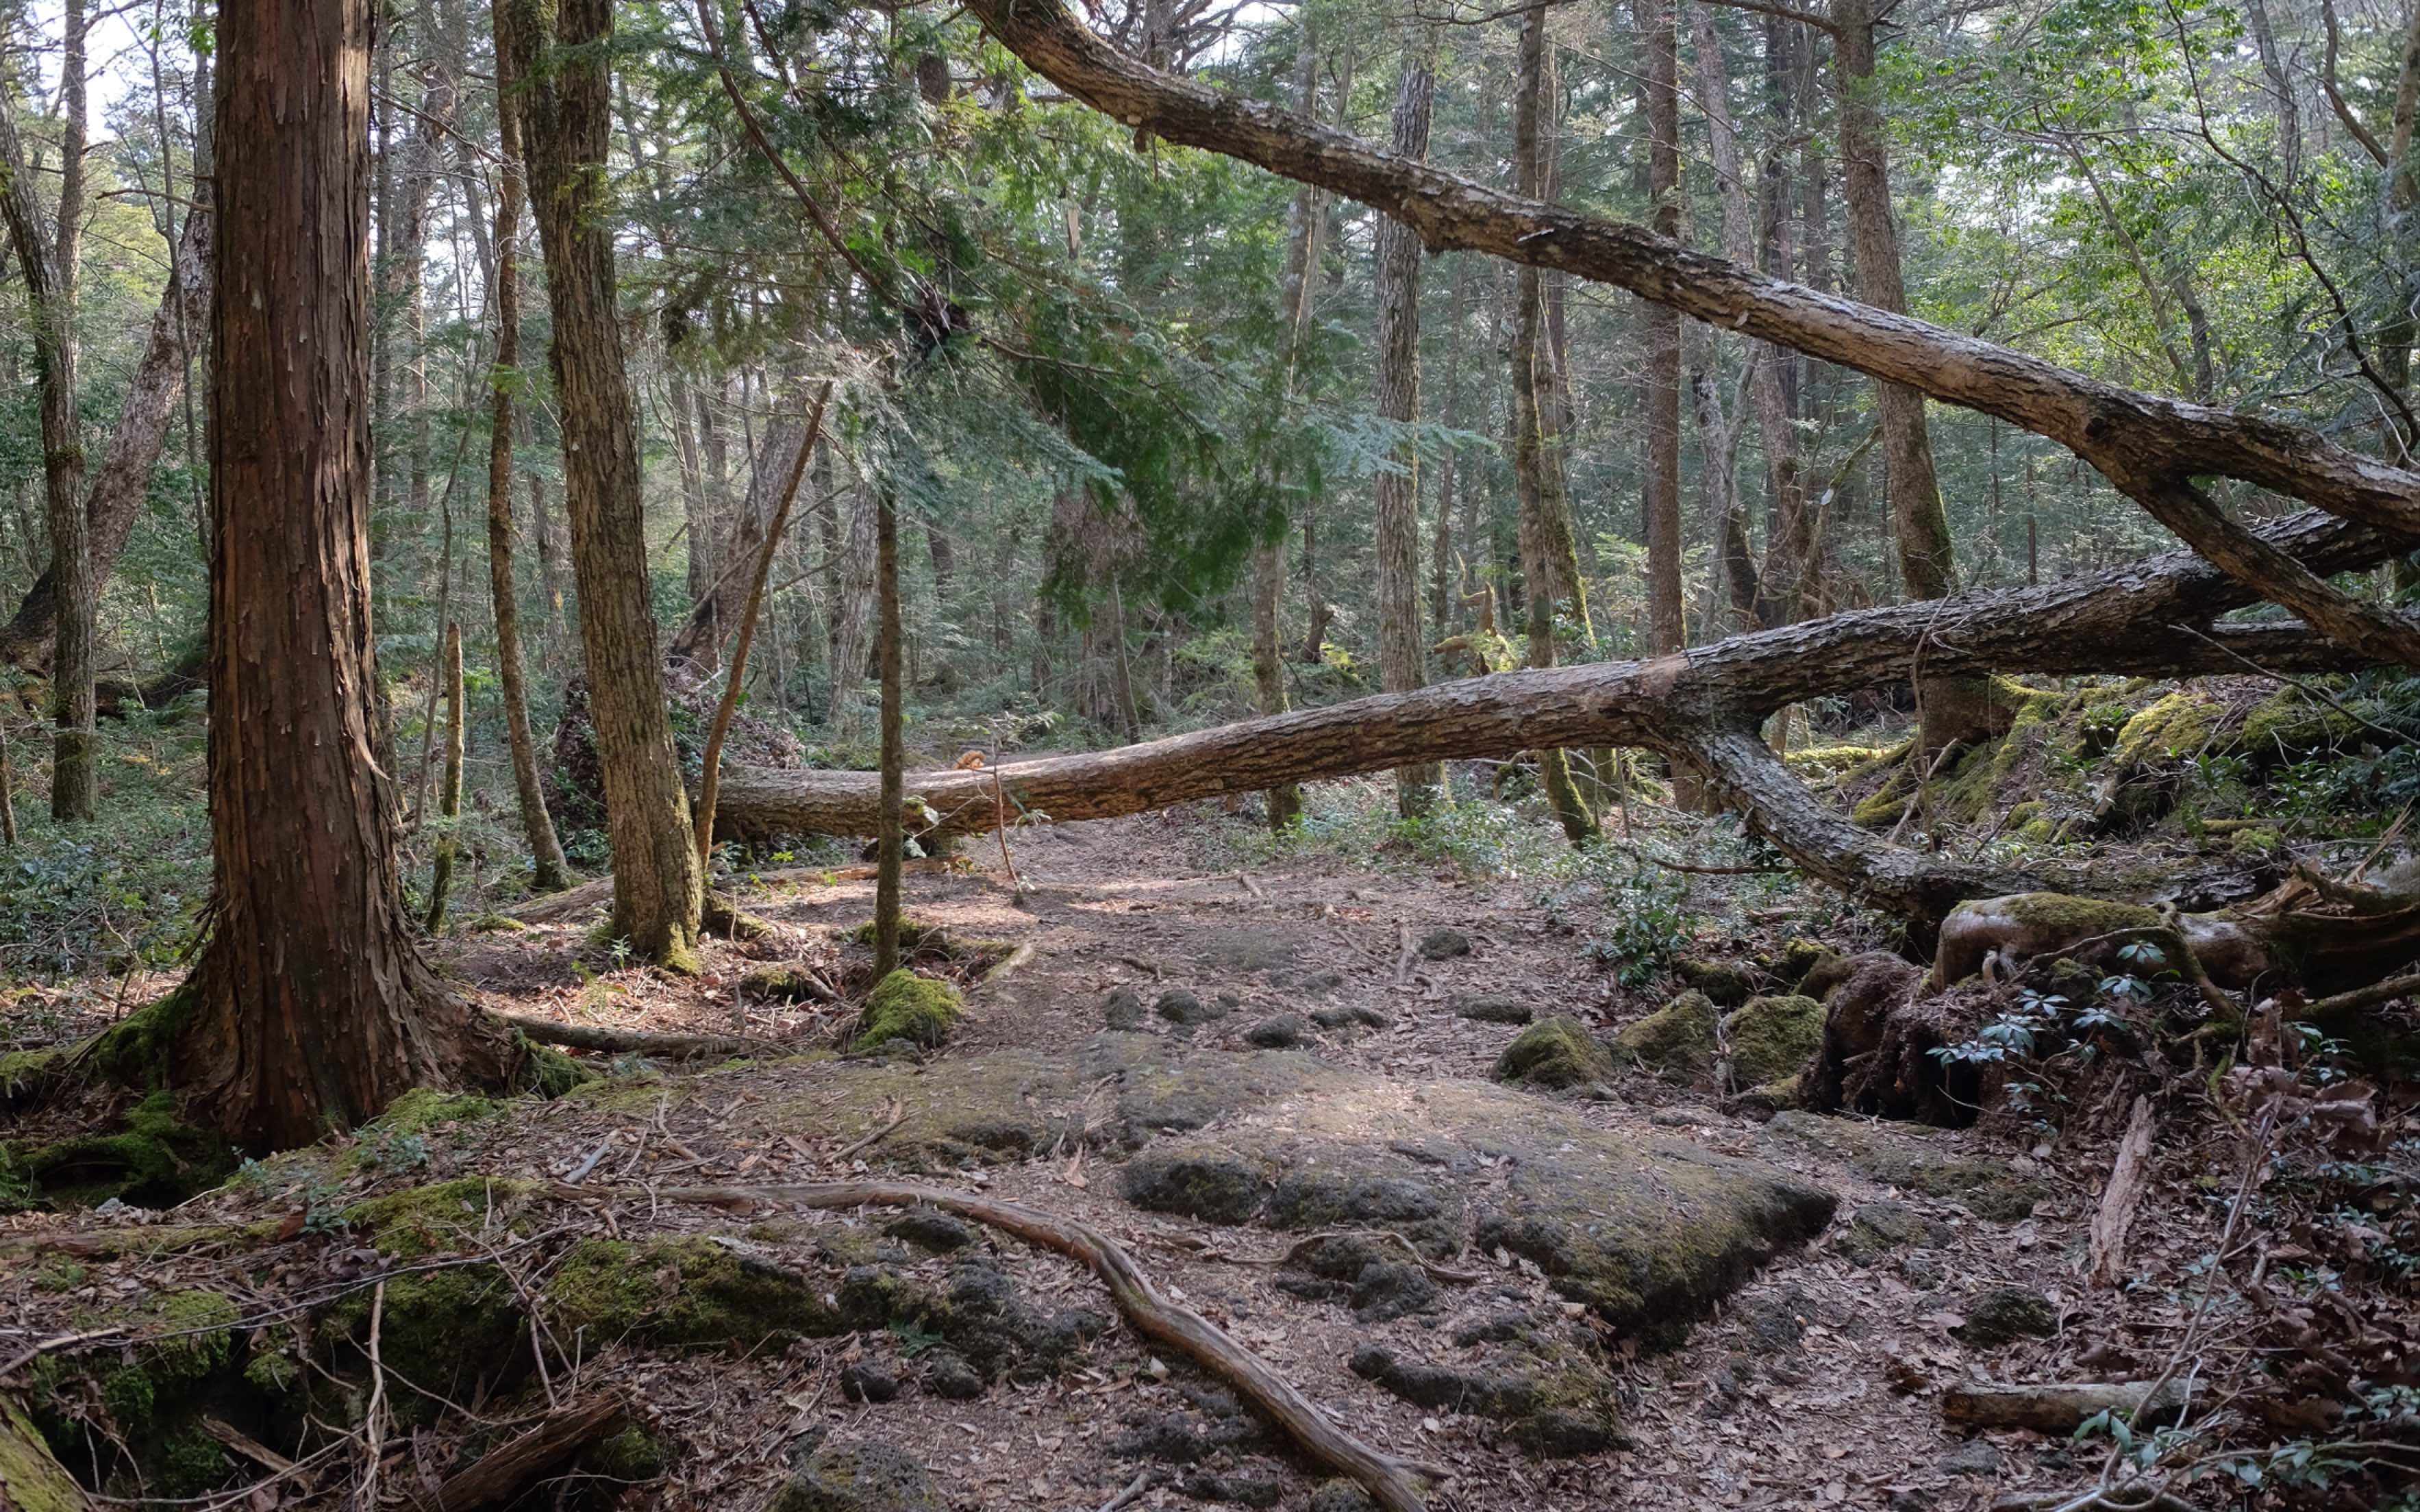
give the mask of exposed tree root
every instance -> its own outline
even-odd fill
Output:
[[[534,1427],[494,1447],[467,1467],[447,1477],[423,1504],[429,1512],[465,1512],[504,1504],[600,1438],[628,1414],[628,1405],[618,1392],[607,1391],[555,1411]]]
[[[796,1048],[774,1041],[734,1036],[689,1035],[608,1028],[511,1014],[496,1014],[499,1021],[535,1041],[611,1054],[638,1054],[664,1059],[745,1057],[796,1054]]]
[[[1396,1458],[1365,1443],[1335,1424],[1311,1401],[1263,1362],[1197,1313],[1162,1296],[1123,1246],[1092,1226],[1017,1204],[912,1183],[883,1181],[837,1182],[639,1189],[558,1188],[556,1196],[580,1202],[611,1196],[723,1206],[764,1203],[819,1209],[927,1206],[985,1225],[1082,1263],[1104,1284],[1121,1313],[1140,1334],[1184,1354],[1236,1389],[1315,1460],[1358,1483],[1386,1512],[1422,1512],[1426,1505],[1424,1481],[1446,1479],[1446,1472]]]

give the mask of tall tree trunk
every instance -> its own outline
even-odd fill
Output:
[[[25,283],[34,338],[55,625],[51,704],[54,725],[52,812],[59,820],[88,820],[97,812],[94,591],[78,400],[75,312],[85,178],[85,19],[83,0],[66,0],[60,103],[63,121],[61,183],[54,224],[45,227],[9,106],[0,100],[0,204]]]
[[[1432,530],[1430,578],[1431,636],[1441,639],[1452,635],[1456,618],[1457,579],[1453,563],[1458,453],[1449,446],[1438,458],[1435,515]],[[1461,389],[1464,328],[1467,313],[1468,258],[1456,257],[1448,331],[1445,376],[1438,406],[1439,424],[1449,428],[1459,428],[1462,423]]]
[[[900,966],[901,873],[904,856],[904,831],[900,808],[904,795],[904,691],[902,684],[902,643],[895,497],[888,478],[876,485],[875,549],[879,643],[880,689],[879,743],[880,810],[876,826],[876,887],[873,970],[877,982]]]
[[[649,591],[634,402],[625,363],[609,221],[599,212],[609,133],[608,47],[613,24],[610,0],[506,0],[506,48],[517,81],[532,198],[546,265],[553,334],[551,360],[561,406],[566,497],[582,633],[615,872],[614,930],[644,956],[677,969],[692,969],[704,892],[687,796],[673,742]]]
[[[520,815],[532,855],[533,890],[549,893],[571,886],[571,872],[545,802],[529,715],[521,649],[514,560],[513,478],[514,392],[519,383],[520,225],[523,199],[519,131],[508,53],[500,43],[507,29],[501,0],[495,0],[493,21],[498,45],[499,193],[493,238],[497,347],[492,395],[488,513],[489,578],[500,684]]]
[[[218,14],[219,299],[212,308],[211,476],[214,551],[209,615],[209,791],[214,894],[209,939],[178,997],[154,1009],[176,1034],[168,1071],[194,1093],[192,1107],[248,1148],[303,1145],[365,1119],[414,1085],[502,1082],[511,1053],[495,1028],[450,994],[423,960],[402,913],[392,807],[373,754],[377,683],[366,566],[369,475],[365,202],[368,20],[365,0],[224,0]]]
[[[1544,302],[1538,269],[1525,264],[1516,272],[1514,332],[1511,349],[1512,462],[1520,495],[1519,544],[1528,601],[1528,665],[1551,668],[1556,662],[1555,612],[1567,572],[1575,580],[1575,554],[1567,567],[1555,537],[1559,517],[1569,543],[1569,512],[1559,457],[1544,432],[1541,384]],[[1540,132],[1544,93],[1547,3],[1537,0],[1526,9],[1521,35],[1514,120],[1514,156],[1520,193],[1536,194],[1545,178]],[[1558,748],[1536,752],[1549,803],[1575,846],[1596,838],[1599,826],[1573,779],[1567,753]]]
[[[1855,290],[1862,302],[1889,314],[1905,315],[1907,302],[1891,198],[1885,127],[1876,99],[1875,8],[1871,0],[1832,0],[1838,129]],[[1900,383],[1879,383],[1881,444],[1903,590],[1912,601],[1943,599],[1956,590],[1954,551],[1934,466],[1922,393]],[[1917,688],[1925,751],[1992,733],[1993,719],[1988,681],[1970,679],[1923,679]]]
[[[1642,313],[1647,348],[1647,452],[1643,510],[1650,649],[1659,656],[1679,653],[1686,644],[1681,566],[1682,542],[1680,488],[1682,351],[1679,314],[1667,306],[1648,306]],[[1645,99],[1650,147],[1649,180],[1652,229],[1659,236],[1677,242],[1682,230],[1676,0],[1642,0],[1644,39],[1648,52]]]
[[[1379,656],[1382,686],[1388,692],[1408,692],[1425,682],[1424,618],[1419,587],[1419,457],[1417,444],[1400,450],[1401,471],[1382,471],[1375,480],[1375,538]],[[1422,251],[1416,233],[1392,218],[1381,218],[1377,226],[1374,300],[1378,307],[1376,407],[1380,418],[1414,426],[1419,418],[1419,328]],[[1392,127],[1392,151],[1414,162],[1426,158],[1434,103],[1436,32],[1425,25],[1406,38]],[[1443,769],[1432,764],[1401,768],[1396,774],[1398,812],[1411,818],[1434,809],[1443,783]]]
[[[465,681],[459,621],[446,625],[442,675],[446,717],[444,761],[437,796],[439,816],[445,821],[458,820],[462,802],[465,747]],[[433,848],[432,874],[425,929],[434,934],[443,928],[458,851],[458,838],[447,827],[442,827]]]
[[[1774,527],[1763,573],[1738,570],[1747,563],[1744,519],[1737,532],[1739,554],[1731,568],[1733,606],[1753,607],[1758,616],[1741,627],[1755,628],[1766,614],[1786,624],[1803,616],[1804,579],[1811,545],[1811,528],[1787,372],[1792,354],[1760,341],[1749,345],[1749,397],[1766,466],[1768,517]],[[1702,2],[1692,8],[1699,100],[1707,119],[1711,162],[1720,207],[1724,255],[1743,266],[1757,266],[1760,256],[1737,130],[1729,103],[1730,76],[1713,5]],[[1734,532],[1725,525],[1725,560],[1732,561]],[[1778,159],[1767,159],[1766,169],[1771,172]],[[1781,240],[1777,226],[1772,239]]]

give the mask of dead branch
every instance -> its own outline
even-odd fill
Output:
[[[448,1477],[432,1494],[418,1504],[429,1512],[463,1512],[504,1503],[599,1438],[628,1412],[628,1403],[618,1392],[607,1391],[549,1414],[537,1425],[501,1444],[466,1468]]]
[[[1446,1472],[1396,1458],[1365,1443],[1339,1427],[1297,1389],[1198,1313],[1164,1298],[1124,1247],[1095,1227],[1025,1206],[918,1184],[890,1181],[834,1182],[617,1190],[613,1196],[720,1206],[783,1204],[815,1209],[928,1206],[998,1229],[1081,1263],[1104,1284],[1121,1313],[1138,1333],[1186,1355],[1236,1389],[1316,1460],[1358,1483],[1386,1512],[1425,1512],[1424,1480],[1445,1480]],[[603,1189],[565,1187],[559,1194],[574,1200],[594,1199]]]
[[[790,1055],[796,1049],[775,1041],[733,1036],[672,1034],[571,1024],[522,1015],[497,1013],[494,1018],[532,1041],[602,1053],[644,1055],[664,1059],[746,1057],[767,1054]]]
[[[2124,1261],[2129,1232],[2142,1199],[2149,1188],[2149,1161],[2155,1120],[2149,1097],[2137,1096],[2133,1102],[2126,1133],[2120,1142],[2113,1169],[2100,1206],[2090,1225],[2088,1284],[2110,1288],[2117,1287]]]
[[[2006,1384],[1963,1380],[1947,1386],[1940,1399],[1941,1413],[1946,1423],[1984,1427],[2028,1428],[2049,1434],[2066,1435],[2090,1417],[2105,1411],[2138,1422],[2145,1413],[2169,1413],[2187,1405],[2188,1391],[2175,1382],[2157,1385],[2153,1382]]]

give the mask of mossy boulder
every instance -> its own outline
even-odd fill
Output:
[[[949,1504],[923,1464],[891,1444],[869,1440],[844,1439],[826,1442],[805,1457],[766,1506],[765,1512],[948,1512]]]
[[[1270,1180],[1264,1165],[1226,1147],[1204,1141],[1165,1139],[1155,1142],[1127,1163],[1120,1172],[1124,1195],[1130,1203],[1147,1210],[1179,1214],[1215,1223],[1236,1225],[1249,1222],[1261,1211]]]
[[[1682,1079],[1699,1078],[1711,1071],[1717,1048],[1719,1016],[1714,1002],[1702,992],[1691,991],[1679,995],[1663,1008],[1619,1030],[1612,1041],[1615,1053],[1621,1059]]]
[[[899,919],[898,943],[902,951],[929,950],[951,953],[958,948],[945,927],[904,915]],[[869,919],[850,930],[847,938],[852,944],[870,948],[876,938],[876,921]]]
[[[2137,766],[2158,761],[2189,758],[2210,743],[2226,714],[2226,707],[2215,700],[2196,692],[2180,689],[2151,703],[2127,720],[2118,731],[2111,755],[2122,766]]]
[[[395,1276],[384,1285],[380,1348],[383,1362],[427,1391],[448,1396],[470,1390],[501,1363],[526,1359],[524,1309],[511,1282],[491,1263],[468,1263],[435,1267]],[[479,1254],[528,1232],[525,1209],[535,1186],[523,1181],[467,1177],[370,1198],[345,1211],[344,1222],[390,1260],[416,1261],[451,1254]],[[344,1365],[364,1365],[376,1296],[358,1290],[332,1304],[315,1319],[314,1337]],[[416,1396],[401,1407],[408,1413],[435,1411],[434,1405]]]
[[[1496,1080],[1559,1089],[1590,1085],[1611,1075],[1615,1065],[1603,1045],[1575,1019],[1558,1015],[1537,1023],[1523,1030],[1500,1054],[1493,1072]]]
[[[1690,989],[1701,994],[1720,1008],[1737,1008],[1759,991],[1759,974],[1754,968],[1738,962],[1705,959],[1682,959],[1674,964],[1674,971]]]
[[[938,1048],[944,1042],[963,1013],[963,995],[950,983],[924,978],[902,966],[882,979],[868,996],[861,1020],[861,1029],[849,1046],[853,1053],[864,1053],[895,1041],[928,1049]]]
[[[793,1002],[819,998],[825,995],[824,985],[806,970],[797,964],[774,964],[758,967],[742,976],[737,985],[737,992],[746,997],[765,1001]]]
[[[694,1236],[661,1236],[640,1242],[589,1237],[572,1245],[547,1286],[553,1330],[564,1339],[583,1334],[593,1349],[625,1339],[660,1348],[724,1347],[742,1353],[799,1337],[830,1336],[846,1330],[814,1278],[784,1267],[744,1242]]]
[[[2351,715],[2291,685],[2281,687],[2247,714],[2233,744],[2247,760],[2263,766],[2288,764],[2357,745],[2365,737],[2365,726]]]
[[[1814,998],[1799,995],[1755,997],[1723,1020],[1735,1086],[1749,1088],[1780,1081],[1804,1068],[1822,1044],[1825,1011]]]
[[[1944,1247],[1955,1237],[1947,1225],[1921,1213],[1902,1203],[1886,1198],[1862,1203],[1832,1247],[1833,1253],[1857,1263],[1869,1264],[1899,1250]]]
[[[2058,1331],[2058,1312],[2041,1293],[2022,1287],[2001,1286],[1983,1290],[1966,1304],[1964,1322],[1952,1329],[1964,1343],[1976,1349],[1993,1349],[2024,1336],[2047,1336]]]
[[[1397,1396],[1419,1407],[1475,1413],[1504,1423],[1513,1443],[1541,1456],[1576,1456],[1600,1452],[1615,1444],[1620,1433],[1614,1383],[1606,1370],[1576,1349],[1532,1338],[1518,1349],[1497,1352],[1475,1365],[1451,1365],[1417,1360],[1375,1342],[1359,1347],[1350,1358],[1350,1369]]]

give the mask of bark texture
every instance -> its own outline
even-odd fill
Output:
[[[1901,680],[1916,645],[1929,642],[1943,675],[1972,674],[1993,667],[2046,673],[2128,672],[2164,676],[2241,670],[2242,656],[2277,671],[2342,669],[2358,659],[2336,643],[2295,626],[2220,627],[2213,618],[2248,601],[2248,592],[2189,553],[2177,553],[2083,579],[1935,605],[1914,604],[1849,612],[1730,639],[1667,657],[1497,673],[1241,723],[1110,751],[1012,764],[980,773],[919,773],[913,790],[940,815],[942,832],[981,831],[1032,811],[1061,821],[1111,816],[1274,785],[1376,771],[1417,761],[1505,756],[1523,749],[1606,744],[1652,748],[1712,779],[1808,873],[1910,918],[1936,920],[1959,901],[2031,889],[2043,880],[1998,868],[1965,866],[1890,846],[1817,800],[1754,733],[1766,715],[1792,702]],[[720,816],[734,835],[872,832],[883,809],[875,774],[739,769],[725,776]],[[2393,550],[2384,537],[2305,513],[2270,528],[2269,540],[2317,571],[2340,571],[2378,563]],[[2093,892],[2091,879],[2064,878],[2064,890]]]
[[[488,510],[489,581],[500,684],[519,811],[533,857],[532,887],[539,892],[555,892],[571,885],[571,872],[545,802],[528,710],[514,560],[513,476],[514,395],[519,383],[520,227],[524,195],[510,62],[501,42],[507,27],[498,0],[493,14],[498,57],[499,193],[493,239],[497,349],[493,377]]]
[[[1647,358],[1645,403],[1647,432],[1642,522],[1647,562],[1648,645],[1657,656],[1677,652],[1687,643],[1682,585],[1681,469],[1682,350],[1680,315],[1668,306],[1651,305],[1642,312]],[[1645,0],[1645,43],[1648,53],[1644,88],[1650,147],[1649,180],[1652,228],[1657,236],[1677,242],[1682,231],[1677,29],[1673,0]]]
[[[545,259],[553,334],[551,360],[561,410],[566,497],[582,640],[616,881],[613,929],[645,957],[677,967],[693,967],[704,892],[688,803],[674,748],[648,587],[635,408],[624,357],[609,221],[599,212],[609,133],[609,50],[613,15],[607,0],[504,0],[506,47],[517,80],[532,201]]]
[[[2131,390],[1978,338],[1765,275],[1728,260],[1692,252],[1643,229],[1497,190],[1432,166],[1406,162],[1352,137],[1225,92],[1161,75],[1124,56],[1077,23],[1059,0],[971,0],[970,8],[1003,45],[1078,99],[1168,140],[1226,153],[1354,198],[1410,224],[1432,250],[1469,249],[1621,286],[1682,313],[2003,419],[2068,446],[2139,502],[2198,474],[2237,478],[2420,544],[2420,476],[2333,443],[2306,428]],[[2241,560],[2235,569],[2258,592],[2306,616],[2340,609],[2342,595],[2327,585],[2270,579]],[[2196,523],[2204,539],[2258,543],[2257,532],[2223,517]],[[2409,631],[2399,615],[2382,628]]]
[[[1419,577],[1419,458],[1417,444],[1400,449],[1400,471],[1382,471],[1374,481],[1379,657],[1382,686],[1388,692],[1408,692],[1424,683],[1425,641]],[[1422,250],[1412,229],[1389,218],[1380,220],[1376,237],[1374,298],[1377,305],[1376,409],[1381,418],[1410,426],[1419,419],[1419,310]],[[1435,32],[1426,27],[1407,38],[1394,108],[1391,150],[1409,161],[1420,161],[1427,155],[1435,92]],[[1405,766],[1396,772],[1398,810],[1407,817],[1429,811],[1436,803],[1444,774],[1435,764]]]
[[[156,1010],[175,1033],[171,1068],[199,1114],[251,1148],[304,1144],[369,1118],[411,1086],[501,1081],[510,1051],[498,1032],[448,993],[420,955],[401,909],[392,804],[373,756],[376,685],[368,586],[366,0],[227,0],[219,12],[218,193],[225,218],[212,322],[209,807],[213,844],[213,923],[209,942],[180,992]]]
[[[880,680],[878,803],[875,825],[877,872],[875,913],[874,972],[877,982],[900,966],[901,868],[904,857],[904,725],[902,653],[895,498],[887,479],[879,485],[876,506],[876,542]]]

